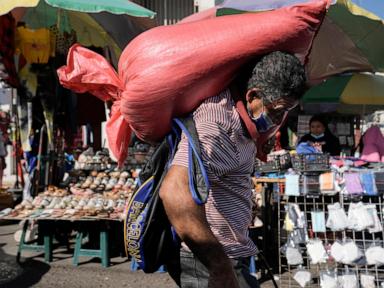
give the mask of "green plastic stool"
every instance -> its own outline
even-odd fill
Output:
[[[47,223],[40,221],[39,226],[38,239],[30,242],[25,241],[26,232],[28,227],[29,220],[26,220],[24,223],[21,237],[16,258],[16,262],[20,263],[21,254],[23,250],[38,251],[36,252],[44,251],[44,259],[46,263],[52,262],[52,243],[53,235],[50,230],[48,220]],[[39,238],[43,238],[43,245],[37,244],[31,244],[37,242]]]
[[[96,257],[100,258],[103,267],[109,267],[110,263],[109,253],[108,248],[108,231],[106,227],[100,228],[100,249],[82,249],[82,241],[87,233],[86,228],[81,227],[76,236],[75,248],[73,258],[73,265],[78,266],[78,260],[79,256]]]

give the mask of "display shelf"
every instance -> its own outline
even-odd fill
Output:
[[[384,203],[382,196],[372,196],[346,197],[342,194],[330,195],[324,195],[320,194],[316,196],[283,196],[279,204],[279,249],[288,241],[288,233],[283,228],[286,215],[286,205],[291,203],[297,204],[305,216],[307,224],[307,231],[309,239],[320,239],[328,254],[328,258],[325,263],[317,264],[312,264],[310,260],[304,243],[298,246],[303,258],[303,263],[301,267],[311,272],[312,276],[312,282],[304,287],[320,287],[320,272],[335,270],[339,276],[344,273],[355,273],[358,280],[362,274],[369,274],[375,276],[375,287],[382,287],[381,284],[384,280],[384,267],[364,264],[355,264],[347,265],[337,262],[329,255],[330,247],[335,241],[350,238],[363,251],[365,251],[374,244],[384,247],[384,231],[374,233],[370,233],[366,230],[358,231],[347,229],[338,232],[332,231],[327,227],[325,232],[313,232],[313,221],[311,211],[320,211],[324,213],[326,220],[329,214],[327,205],[339,202],[346,212],[350,205],[358,201],[375,205],[380,222],[384,224],[384,217],[383,213]],[[280,252],[279,263],[280,287],[301,287],[293,278],[294,273],[301,268],[296,265],[288,265],[285,255]]]

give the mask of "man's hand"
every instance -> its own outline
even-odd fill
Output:
[[[199,206],[194,201],[190,192],[188,182],[188,173],[187,168],[174,165],[169,170],[164,180],[160,190],[160,196],[163,202],[168,218],[175,229],[179,237],[184,241],[194,254],[207,268],[210,274],[209,283],[209,287],[214,288],[224,288],[222,287],[234,288],[238,287],[237,279],[231,262],[225,253],[222,247],[210,229],[206,218],[204,205]]]

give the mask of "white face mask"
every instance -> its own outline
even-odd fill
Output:
[[[320,138],[324,137],[324,133],[318,134],[320,135],[315,135],[311,133],[311,136],[316,139],[320,139]]]

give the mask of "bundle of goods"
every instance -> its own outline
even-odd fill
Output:
[[[160,26],[144,32],[131,41],[123,52],[119,61],[119,73],[100,55],[77,45],[72,46],[68,54],[67,65],[57,70],[62,85],[79,93],[89,92],[105,101],[114,100],[111,117],[107,124],[107,134],[109,146],[113,155],[117,158],[120,165],[124,164],[132,130],[141,139],[147,142],[157,142],[171,131],[172,118],[182,116],[191,112],[204,100],[219,93],[232,81],[243,65],[259,56],[279,50],[295,54],[304,63],[309,52],[315,35],[325,14],[328,1],[318,0],[260,13],[248,13],[219,17],[169,26]],[[261,146],[265,140],[255,132],[254,136]]]

